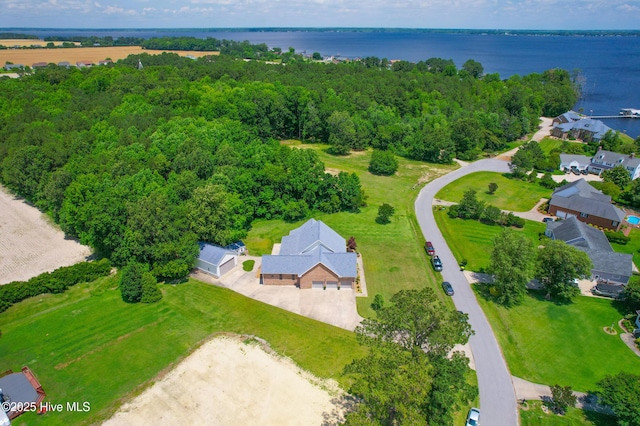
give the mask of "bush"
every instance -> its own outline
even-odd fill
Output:
[[[142,279],[144,274],[148,272],[148,265],[143,264],[133,261],[132,261],[122,269],[122,273],[119,285],[123,301],[129,303],[137,303],[141,301],[143,293]]]
[[[111,264],[107,258],[94,262],[83,262],[71,266],[59,268],[50,273],[44,273],[32,278],[27,281],[16,281],[0,286],[0,312],[4,311],[14,304],[31,297],[47,293],[61,293],[71,286],[83,282],[90,282],[100,277],[109,275],[111,270]]]
[[[378,211],[378,215],[375,220],[377,223],[382,224],[386,224],[390,223],[390,217],[394,214],[395,210],[394,207],[386,203],[384,203],[379,207]]]
[[[394,174],[398,168],[398,162],[395,156],[392,152],[388,151],[374,150],[370,161],[368,169],[372,174],[389,176]]]
[[[607,237],[608,241],[612,243],[616,243],[621,245],[625,245],[630,241],[630,237],[625,236],[622,232],[604,231],[605,236]]]
[[[162,299],[162,294],[158,288],[156,279],[154,275],[149,272],[145,272],[142,276],[141,281],[142,286],[142,290],[141,303],[154,303]]]

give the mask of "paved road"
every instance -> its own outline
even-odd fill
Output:
[[[426,239],[433,242],[437,253],[443,262],[443,279],[452,283],[455,291],[453,299],[457,309],[467,313],[475,335],[471,337],[470,342],[475,362],[478,381],[483,424],[495,426],[513,426],[518,424],[518,416],[516,396],[510,374],[503,356],[494,334],[470,287],[464,274],[459,268],[453,255],[436,225],[432,208],[432,202],[436,193],[447,184],[467,174],[479,171],[509,172],[507,161],[496,159],[487,159],[472,163],[437,179],[425,186],[421,191],[415,203],[416,216]]]

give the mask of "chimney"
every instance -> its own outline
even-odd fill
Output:
[[[635,157],[635,153],[632,152],[629,156],[629,158],[633,159]]]
[[[602,146],[600,146],[602,145],[598,146],[598,151],[602,150]]]

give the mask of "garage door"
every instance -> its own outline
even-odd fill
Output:
[[[338,289],[338,282],[336,281],[327,281],[326,286],[327,289]]]
[[[565,219],[567,217],[567,213],[563,211],[558,210],[556,213],[556,216],[560,218]]]
[[[225,274],[231,270],[235,265],[235,258],[232,258],[225,263],[220,266],[220,274],[221,276]]]
[[[323,289],[324,287],[323,281],[313,281],[312,284],[312,288],[315,289]]]

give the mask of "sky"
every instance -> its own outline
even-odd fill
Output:
[[[616,30],[627,29],[640,30],[640,0],[0,0],[0,28],[241,28],[264,27],[375,27],[398,28],[460,28],[483,29],[552,29],[576,30],[603,29]]]

